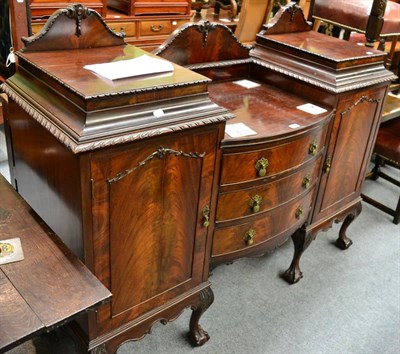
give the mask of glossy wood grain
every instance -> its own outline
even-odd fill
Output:
[[[264,148],[261,146],[249,151],[233,153],[226,152],[223,157],[220,185],[225,185],[261,179],[268,176],[278,175],[286,170],[293,169],[313,159],[315,155],[310,152],[310,145],[316,144],[316,154],[324,148],[324,142],[325,138],[324,133],[327,131],[319,127],[292,141],[283,141],[271,147]],[[263,158],[268,160],[268,164],[265,176],[260,176],[259,172],[256,167],[258,161]]]
[[[330,161],[330,168],[329,172],[323,174],[321,188],[330,192],[320,196],[314,216],[314,220],[318,220],[330,214],[333,210],[337,210],[349,203],[360,195],[360,189],[365,177],[367,164],[372,152],[372,144],[375,140],[380,116],[386,91],[380,88],[356,92],[342,96],[339,101],[332,131],[331,139],[327,153]],[[335,139],[344,143],[338,144],[331,140]],[[363,116],[363,120],[358,118]]]
[[[272,141],[278,139],[283,136],[296,136],[300,134],[304,131],[320,124],[326,120],[332,113],[330,108],[324,105],[318,104],[318,107],[324,111],[318,114],[313,114],[299,109],[298,107],[307,104],[315,103],[311,97],[303,98],[260,81],[257,76],[250,75],[244,78],[245,83],[251,83],[259,86],[252,88],[247,88],[241,85],[242,80],[237,80],[225,82],[213,82],[209,87],[209,93],[213,100],[220,105],[232,111],[236,117],[227,124],[243,123],[256,132],[256,134],[237,138],[233,138],[226,134],[223,142],[223,146],[234,145],[236,140],[240,145],[245,145],[246,141],[254,143],[262,141],[263,137]]]
[[[313,162],[296,173],[292,173],[285,177],[278,179],[273,179],[268,183],[262,183],[254,187],[241,189],[229,192],[220,192],[218,199],[216,221],[217,223],[233,219],[246,217],[265,212],[287,202],[301,194],[318,182],[319,174],[321,163],[321,156],[316,163]],[[255,196],[261,197],[260,208],[255,212],[252,208],[251,201]]]
[[[1,218],[0,223],[0,240],[16,237],[20,238],[25,260],[0,266],[0,281],[2,285],[0,306],[2,310],[0,348],[13,346],[41,331],[48,331],[68,321],[88,309],[100,304],[112,295],[65,246],[61,241],[38,217],[13,189],[4,178],[0,175],[0,193],[2,197],[0,201]]]
[[[19,191],[82,259],[104,285],[113,292],[114,301],[99,308],[97,313],[82,317],[78,325],[72,327],[84,351],[114,353],[123,342],[142,338],[158,320],[165,323],[178,317],[185,308],[192,308],[192,314],[189,325],[189,339],[197,346],[206,343],[209,337],[199,324],[200,317],[214,301],[208,277],[216,198],[212,192],[216,187],[221,155],[218,149],[226,120],[234,115],[212,102],[207,93],[208,78],[176,65],[168,75],[132,78],[114,82],[103,80],[82,67],[87,64],[135,58],[146,53],[137,48],[120,44],[97,16],[91,13],[82,20],[82,31],[88,26],[104,39],[95,46],[85,35],[78,37],[75,17],[59,16],[38,36],[27,40],[27,50],[20,54],[19,72],[5,84],[10,97],[6,118],[6,131],[12,169],[12,181]],[[84,9],[73,5],[67,10],[76,16]],[[58,37],[60,41],[43,50],[43,46]]]
[[[94,240],[96,263],[96,274],[104,283],[108,283],[115,296],[110,307],[111,312],[99,326],[106,328],[111,328],[138,317],[154,308],[162,306],[175,297],[201,284],[204,280],[203,269],[208,228],[203,226],[204,218],[202,213],[205,206],[210,204],[210,193],[218,134],[214,131],[198,131],[196,135],[183,133],[173,143],[168,139],[149,141],[146,146],[138,144],[108,153],[98,153],[93,157],[92,174],[94,181]],[[198,157],[177,156],[173,153],[160,158],[156,158],[143,163],[152,154],[158,150],[160,146],[190,154],[194,154]],[[107,182],[121,172],[134,169],[131,173],[122,178],[112,182]]]
[[[244,220],[236,225],[226,227],[216,228],[214,235],[212,254],[213,257],[225,256],[245,249],[249,255],[253,248],[276,237],[297,225],[299,227],[304,223],[307,218],[311,206],[313,193],[309,192],[306,196],[288,203],[286,205],[276,209],[266,214],[252,217]],[[251,245],[246,244],[244,237],[246,232],[252,229],[257,233],[254,237],[254,243]],[[299,218],[295,218],[296,210],[301,206],[304,212]]]

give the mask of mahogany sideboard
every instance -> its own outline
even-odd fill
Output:
[[[352,243],[346,235],[347,227],[361,211],[360,192],[375,139],[388,86],[395,76],[383,67],[385,53],[358,46],[314,32],[304,18],[302,9],[294,3],[281,8],[273,20],[260,31],[253,49],[242,46],[227,28],[213,23],[187,24],[154,52],[167,59],[187,67],[212,79],[209,89],[212,100],[232,111],[237,117],[228,123],[225,136],[221,143],[222,159],[211,261],[213,265],[232,261],[240,257],[259,255],[273,250],[292,236],[295,248],[293,261],[283,276],[291,283],[299,281],[302,276],[299,264],[301,255],[319,231],[329,228],[334,221],[343,222],[337,242],[338,248],[347,249]],[[241,122],[253,131],[253,135],[229,136],[228,128]],[[241,87],[237,81],[250,80],[256,87]],[[304,104],[312,109],[307,112],[300,110]]]
[[[254,50],[240,44],[227,27],[206,22],[185,25],[155,53],[176,63],[172,74],[108,82],[81,67],[87,64],[124,60],[141,56],[144,52],[123,42],[122,38],[109,29],[96,13],[76,5],[54,14],[40,33],[25,40],[25,49],[18,53],[18,72],[2,86],[9,97],[5,118],[12,182],[19,192],[114,295],[111,304],[100,307],[97,316],[90,315],[75,327],[84,349],[93,352],[115,352],[121,343],[142,338],[156,321],[166,322],[177,317],[184,308],[193,307],[189,336],[195,345],[205,344],[209,337],[199,324],[200,317],[213,301],[208,275],[209,267],[241,257],[270,252],[292,236],[295,246],[294,259],[286,274],[287,281],[296,282],[301,278],[299,263],[301,254],[318,232],[328,227],[336,220],[344,221],[337,244],[344,249],[351,244],[345,233],[347,226],[360,211],[360,189],[377,130],[381,109],[392,74],[383,67],[384,53],[359,47],[312,32],[298,6],[283,7],[274,21],[260,32]]]
[[[39,35],[24,39],[26,46],[18,55],[18,71],[2,86],[10,98],[5,113],[6,134],[10,156],[12,183],[18,191],[69,247],[113,294],[112,302],[100,307],[95,315],[90,313],[73,328],[84,350],[94,353],[115,352],[120,344],[129,339],[139,339],[149,332],[155,321],[167,322],[177,317],[187,307],[192,308],[189,336],[194,345],[205,344],[209,335],[199,325],[199,318],[214,300],[208,279],[213,218],[210,211],[216,209],[212,191],[216,188],[220,153],[218,147],[223,136],[225,121],[234,115],[210,101],[207,90],[208,78],[174,64],[172,72],[115,81],[102,78],[85,69],[84,65],[139,58],[145,55],[164,61],[138,48],[125,44],[121,36],[110,30],[97,12],[77,4],[55,12]]]

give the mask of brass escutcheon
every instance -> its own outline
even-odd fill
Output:
[[[251,207],[252,211],[252,212],[256,213],[260,211],[261,204],[262,202],[262,198],[261,196],[257,194],[252,197],[249,202],[249,206]]]
[[[302,185],[305,189],[308,189],[310,187],[311,181],[311,176],[309,175],[307,175],[303,178]]]
[[[296,210],[295,215],[296,219],[300,219],[303,213],[303,206],[299,206]]]
[[[309,154],[315,156],[317,152],[318,146],[317,142],[312,142],[309,147]]]
[[[203,209],[203,227],[209,227],[210,223],[209,221],[210,211],[209,205],[206,205]]]
[[[324,167],[324,171],[325,173],[329,173],[331,168],[331,157],[332,156],[328,155],[325,162]]]
[[[255,168],[258,172],[259,177],[262,177],[266,175],[266,169],[269,165],[269,163],[267,159],[263,157],[256,162],[255,167]]]
[[[245,234],[243,238],[246,244],[246,245],[251,246],[254,242],[254,238],[256,234],[256,231],[253,229],[249,229]]]

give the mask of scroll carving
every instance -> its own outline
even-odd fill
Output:
[[[364,95],[358,99],[358,100],[345,110],[342,112],[341,113],[342,116],[346,114],[352,110],[353,109],[360,104],[365,102],[372,103],[378,103],[382,100],[380,99],[371,99]]]
[[[140,167],[144,166],[148,162],[155,158],[162,159],[167,155],[182,156],[188,158],[202,158],[205,156],[205,152],[199,153],[195,152],[191,152],[187,153],[163,147],[161,147],[136,165],[135,167],[123,171],[118,173],[117,175],[112,178],[107,179],[107,182],[112,183],[116,182],[122,179],[133,172]]]
[[[75,35],[80,38],[81,32],[81,20],[87,18],[90,14],[90,10],[82,5],[80,4],[74,4],[67,8],[66,16],[71,19],[75,19],[76,24],[76,28]]]
[[[202,34],[203,36],[203,47],[205,47],[207,43],[208,34],[212,31],[216,29],[216,24],[209,22],[211,21],[205,20],[202,24],[201,26],[195,26],[196,30]]]

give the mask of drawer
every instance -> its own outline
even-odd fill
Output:
[[[126,37],[132,37],[136,36],[136,22],[110,22],[106,24],[114,31],[117,32],[121,32],[125,33]]]
[[[312,187],[317,180],[321,165],[322,157],[320,157],[315,165],[314,163],[293,174],[283,178],[258,186],[241,190],[219,194],[218,198],[216,216],[216,222],[223,221],[254,215],[265,212],[289,201],[297,197]]]
[[[313,194],[313,190],[302,198],[293,201],[269,212],[269,213],[256,216],[245,220],[248,221],[237,225],[226,227],[217,227],[214,232],[212,255],[214,257],[225,255],[247,249],[251,252],[251,249],[279,235],[297,225],[300,227],[306,220],[311,208]]]
[[[323,148],[327,126],[310,131],[295,140],[263,149],[234,153],[223,153],[220,185],[224,185],[238,183],[260,179],[278,174],[299,166],[314,158]]]
[[[168,35],[174,31],[177,26],[177,21],[171,20],[161,20],[163,21],[157,20],[152,20],[148,21],[141,21],[140,24],[140,36],[151,36],[164,35]]]

